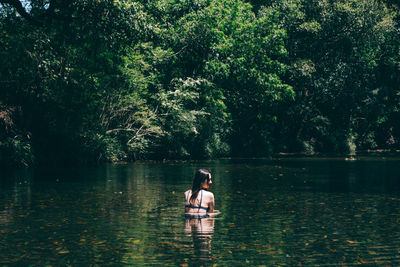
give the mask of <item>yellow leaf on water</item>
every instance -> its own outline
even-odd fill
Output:
[[[137,239],[132,242],[136,244],[140,243],[140,240]]]

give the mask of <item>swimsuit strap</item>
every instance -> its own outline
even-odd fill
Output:
[[[190,200],[189,195],[191,191],[190,189],[186,197],[186,199],[187,205],[185,202],[185,207],[193,208],[193,209],[197,208],[199,212],[200,209],[208,210],[208,206],[206,209],[206,207],[202,207],[201,205],[202,203],[203,191],[201,188],[200,192],[201,190],[201,195],[200,202],[199,206],[192,206],[194,205],[190,204]]]
[[[198,211],[199,210],[201,210],[199,209],[203,206],[201,206],[202,202],[203,192],[202,188],[200,191],[201,191],[201,197],[199,207]]]
[[[206,207],[196,206],[188,205],[186,205],[184,206],[189,208],[196,209],[201,209],[208,210],[208,206],[206,209]]]

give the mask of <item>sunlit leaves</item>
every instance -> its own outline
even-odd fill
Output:
[[[89,158],[93,161],[127,159],[157,155],[161,157],[213,157],[245,152],[249,155],[265,155],[273,151],[346,151],[379,146],[395,148],[399,134],[399,98],[397,88],[399,73],[398,9],[375,0],[325,1],[297,0],[270,1],[212,0],[181,1],[175,0],[145,1],[109,0],[85,1],[28,1],[31,7],[30,14],[39,24],[15,11],[15,5],[3,4],[0,12],[1,52],[1,101],[14,107],[22,107],[23,114],[15,134],[7,133],[0,143],[9,145],[14,136],[30,136],[35,141],[30,152],[43,150],[42,157],[52,159],[51,153],[59,155],[58,150],[70,151],[62,154],[75,161],[79,156],[84,161]],[[22,158],[23,150],[17,153]]]
[[[372,0],[354,1],[304,1],[278,2],[273,4],[280,12],[281,20],[288,32],[287,48],[289,52],[289,70],[287,78],[287,82],[292,85],[296,93],[296,104],[291,105],[289,112],[297,118],[298,127],[293,125],[287,126],[296,135],[286,139],[302,141],[302,148],[308,150],[314,146],[314,150],[345,151],[357,149],[363,146],[373,147],[373,123],[379,115],[376,110],[382,110],[375,105],[381,102],[376,95],[377,86],[381,81],[379,77],[383,61],[380,60],[393,53],[392,48],[385,48],[386,39],[390,40],[395,33],[391,27],[396,26],[393,15],[382,2]],[[318,117],[323,117],[330,123],[317,124],[311,120]],[[313,143],[311,147],[307,145]]]

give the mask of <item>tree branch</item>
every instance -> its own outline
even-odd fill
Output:
[[[50,22],[53,18],[56,4],[56,0],[50,0],[48,8],[41,14],[35,17],[28,13],[22,4],[21,1],[17,0],[0,0],[0,4],[5,4],[9,5],[14,8],[18,12],[20,16],[27,20],[30,23],[36,26],[44,26],[46,22]]]
[[[3,4],[7,4],[11,6],[25,19],[29,22],[37,26],[41,26],[42,24],[42,23],[31,16],[25,9],[20,1],[16,0],[0,0],[0,3]]]
[[[126,128],[116,128],[114,129],[108,130],[107,129],[106,134],[109,134],[115,132],[119,132],[123,131],[128,132],[134,132],[138,131],[136,129]]]

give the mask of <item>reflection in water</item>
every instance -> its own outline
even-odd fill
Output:
[[[212,242],[212,237],[214,232],[214,228],[215,218],[210,217],[204,218],[195,218],[185,217],[185,233],[186,233],[192,236],[193,240],[194,255],[197,260],[204,262],[211,261],[212,249],[211,240]]]
[[[5,232],[7,225],[12,224],[14,221],[16,210],[20,209],[24,209],[27,211],[29,211],[31,203],[31,173],[27,170],[19,170],[5,177],[5,179],[0,179],[0,233]]]
[[[400,266],[400,178],[400,158],[389,160],[367,160],[347,161],[336,159],[313,159],[211,161],[198,163],[189,162],[141,163],[87,168],[25,171],[12,174],[0,173],[0,266],[90,266],[94,265],[163,266],[241,266],[245,264],[251,266],[348,266],[367,263],[371,266]],[[214,174],[216,205],[224,216],[219,216],[217,221],[213,218],[186,220],[182,219],[182,193],[190,186],[193,172],[203,165],[210,167]]]

